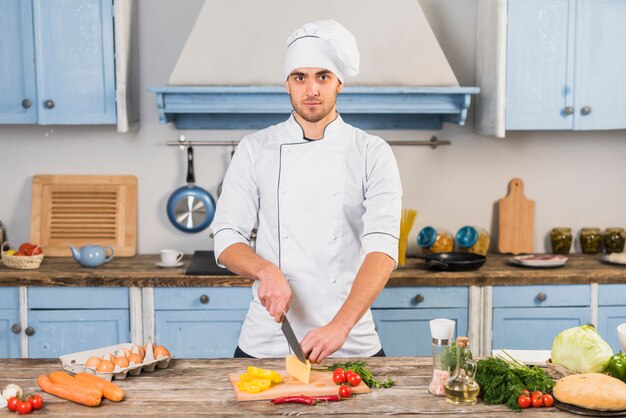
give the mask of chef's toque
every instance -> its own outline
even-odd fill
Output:
[[[295,68],[322,68],[332,71],[342,83],[346,75],[353,76],[359,74],[359,64],[360,56],[355,38],[348,30],[334,20],[322,20],[306,24],[295,31],[287,40],[287,47],[284,74],[286,79]]]

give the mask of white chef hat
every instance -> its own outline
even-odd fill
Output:
[[[323,68],[332,71],[342,83],[345,75],[354,76],[359,73],[359,64],[360,56],[355,38],[348,30],[334,20],[322,20],[306,24],[295,31],[287,40],[287,47],[284,74],[286,79],[295,68]]]

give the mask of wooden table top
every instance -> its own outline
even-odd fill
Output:
[[[431,375],[431,359],[411,357],[366,358],[372,372],[380,379],[392,377],[396,385],[388,389],[375,389],[369,394],[357,395],[346,401],[311,406],[296,404],[275,405],[268,401],[237,402],[227,376],[229,372],[245,371],[247,364],[284,371],[284,360],[274,359],[257,360],[245,359],[174,360],[168,369],[157,369],[153,372],[145,372],[138,376],[131,376],[123,380],[115,380],[126,392],[125,400],[117,404],[104,399],[100,406],[93,408],[76,404],[39,391],[36,381],[39,374],[62,370],[58,359],[0,359],[0,385],[15,383],[21,386],[25,391],[42,393],[44,400],[44,409],[35,412],[35,416],[96,416],[101,417],[116,416],[231,416],[246,417],[251,416],[298,415],[381,416],[385,415],[402,416],[425,415],[443,417],[469,416],[494,418],[520,416],[503,405],[487,406],[480,401],[474,406],[457,406],[447,403],[444,398],[431,396],[427,390]],[[555,408],[532,408],[523,412],[525,417],[557,417],[570,415]]]
[[[236,276],[185,276],[185,269],[191,258],[188,254],[183,260],[184,264],[179,268],[159,268],[155,264],[158,260],[158,255],[140,255],[133,257],[116,257],[112,261],[97,268],[83,268],[71,258],[60,258],[46,257],[39,269],[33,270],[12,270],[0,263],[0,286],[125,286],[148,287],[232,287],[251,286],[252,280]],[[601,255],[571,254],[565,266],[556,268],[528,268],[515,266],[508,262],[510,256],[489,254],[485,264],[479,270],[455,272],[444,272],[434,271],[424,268],[422,260],[409,257],[405,266],[394,271],[386,287],[419,286],[464,286],[553,284],[626,283],[626,266],[610,264],[601,261]]]

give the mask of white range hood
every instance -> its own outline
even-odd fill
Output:
[[[347,121],[363,128],[396,129],[414,128],[439,129],[443,121],[464,124],[471,95],[479,91],[477,87],[461,88],[417,0],[319,0],[305,6],[291,0],[206,0],[167,85],[148,89],[156,93],[161,124],[173,121],[179,129],[247,129],[260,128],[285,119],[291,109],[282,78],[286,39],[298,26],[311,21],[331,18],[338,21],[356,36],[361,55],[361,71],[358,76],[346,79],[346,86],[338,99],[338,110]]]

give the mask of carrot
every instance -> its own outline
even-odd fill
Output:
[[[58,383],[53,383],[47,376],[42,374],[37,380],[38,384],[42,390],[48,393],[64,399],[88,406],[98,406],[101,402],[101,398],[79,387]]]
[[[102,398],[103,394],[102,390],[94,385],[85,382],[77,379],[62,371],[49,373],[48,378],[55,384],[64,384],[70,386],[76,386],[93,393],[93,394]]]
[[[97,376],[81,372],[74,377],[79,380],[89,384],[97,387],[102,390],[102,392],[105,398],[110,400],[116,402],[123,400],[125,394],[123,389],[115,384],[108,381]]]

